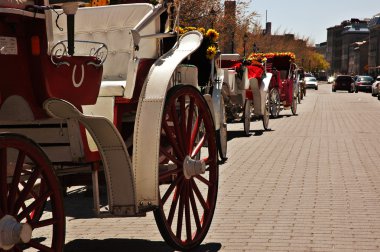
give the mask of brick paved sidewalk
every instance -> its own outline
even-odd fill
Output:
[[[229,141],[229,160],[221,169],[221,177],[219,203],[214,224],[206,241],[219,241],[222,245],[221,251],[380,251],[380,140],[380,102],[367,93],[350,94],[346,93],[331,93],[331,85],[322,85],[319,91],[309,90],[299,109],[299,116],[290,116],[290,111],[281,111],[282,118],[269,121],[273,131],[256,134],[248,138],[241,137],[242,125],[232,125],[229,132],[237,137]],[[261,123],[251,123],[257,131],[262,128]]]

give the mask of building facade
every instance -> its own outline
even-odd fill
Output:
[[[369,43],[367,41],[364,41],[360,42],[355,42],[350,45],[349,50],[349,54],[348,73],[349,73],[353,75],[363,75],[367,73],[368,71],[368,47]]]
[[[350,47],[353,42],[368,40],[369,37],[368,20],[361,20],[352,18],[351,20],[347,20],[342,22],[341,24],[327,29],[327,35],[326,58],[330,65],[330,70],[332,73],[336,73],[349,74],[349,69]]]
[[[380,74],[380,13],[376,15],[370,20],[368,27],[370,32],[369,37],[369,46],[368,59],[368,63],[369,73],[375,76]]]

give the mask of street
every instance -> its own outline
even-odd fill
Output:
[[[220,176],[218,200],[215,215],[210,229],[203,243],[196,251],[380,251],[380,102],[368,93],[331,92],[331,84],[323,84],[316,90],[308,89],[306,97],[298,107],[298,116],[292,116],[290,110],[281,111],[279,119],[271,119],[269,125],[272,130],[264,133],[261,121],[251,121],[251,134],[248,138],[244,136],[242,123],[228,124],[228,154],[229,158],[225,164],[220,165]],[[110,218],[104,219],[94,218],[91,212],[92,206],[91,197],[87,197],[83,191],[71,191],[65,199],[66,213],[66,242],[65,251],[89,251],[93,252],[108,251],[173,251],[164,242],[156,226],[152,213],[142,218]]]

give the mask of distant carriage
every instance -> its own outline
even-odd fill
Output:
[[[247,136],[249,134],[252,112],[252,108],[254,115],[262,120],[264,129],[269,130],[269,107],[268,92],[269,84],[272,74],[267,72],[264,65],[258,62],[254,61],[253,62],[244,60],[239,54],[222,54],[217,62],[223,85],[222,92],[226,109],[226,113],[228,121],[242,120],[244,124],[244,131]]]
[[[295,59],[295,54],[290,52],[286,52],[284,53],[252,53],[248,58],[253,60],[264,61],[266,62],[266,71],[273,74],[272,75],[269,88],[270,113],[272,117],[277,118],[281,110],[291,110],[293,115],[296,115],[297,111],[297,100],[299,96],[299,84],[301,80],[301,73],[298,69],[297,65],[294,63]]]

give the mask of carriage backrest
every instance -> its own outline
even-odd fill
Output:
[[[127,4],[92,7],[79,8],[75,17],[75,40],[93,41],[105,43],[108,48],[108,55],[103,67],[103,80],[108,81],[126,81],[127,77],[128,65],[134,50],[131,31],[144,17],[154,9],[153,5],[140,3],[141,4]],[[46,12],[47,16],[47,33],[49,45],[48,51],[59,41],[67,39],[66,20],[66,15],[61,15],[56,22],[57,15],[62,13],[62,10],[50,10]],[[136,55],[139,58],[158,58],[158,46],[155,39],[142,38],[139,45],[139,50]],[[75,55],[88,55],[92,45],[90,44],[77,43],[75,46]],[[159,32],[159,19],[146,27],[139,35],[155,34]],[[63,28],[62,32],[59,27]]]

